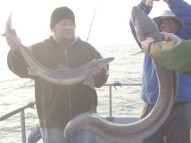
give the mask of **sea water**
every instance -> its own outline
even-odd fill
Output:
[[[101,53],[103,57],[115,57],[114,61],[110,63],[109,77],[107,83],[112,83],[116,82],[125,83],[140,83],[141,79],[142,68],[143,58],[143,54],[131,55],[139,51],[139,47],[135,44],[93,44],[97,50]],[[7,67],[7,54],[10,48],[5,46],[1,48],[0,53],[0,112],[0,116],[12,111],[35,100],[34,97],[34,85],[33,80],[29,79],[22,79],[13,74]],[[140,98],[140,86],[116,86],[116,89],[112,87],[112,116],[119,115],[139,115],[141,108],[142,104],[142,100]],[[21,137],[20,114],[17,114],[4,121],[0,121],[0,143],[21,143]],[[109,87],[104,87],[97,89],[98,95],[98,115],[109,116]],[[26,124],[26,131],[27,137],[31,130],[38,122],[35,109],[30,109],[25,110]]]

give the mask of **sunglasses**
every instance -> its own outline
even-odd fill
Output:
[[[160,20],[160,24],[164,24],[168,23],[172,24],[170,23],[177,23],[177,20],[171,19],[162,19],[164,20]]]

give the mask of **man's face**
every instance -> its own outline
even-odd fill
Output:
[[[180,28],[180,27],[177,20],[173,19],[162,19],[164,20],[160,20],[159,24],[159,28],[161,32],[162,31],[170,33],[176,33]]]
[[[57,39],[59,39],[59,40],[64,42],[65,41],[71,40],[75,38],[75,26],[74,22],[68,19],[65,19],[61,21],[56,24],[53,30],[54,33]]]

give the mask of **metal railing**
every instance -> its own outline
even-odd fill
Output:
[[[16,114],[20,113],[21,125],[22,140],[22,143],[26,143],[26,138],[25,123],[25,115],[24,110],[28,108],[34,108],[35,102],[36,101],[32,102],[31,102],[24,106],[22,106],[22,107],[8,113],[4,115],[0,116],[0,121],[6,120],[7,118],[11,117]]]
[[[22,142],[22,143],[26,143],[26,138],[25,123],[25,113],[24,111],[28,108],[34,108],[35,104],[36,104],[34,100],[33,102],[28,103],[28,104],[17,109],[6,114],[1,116],[0,114],[0,122],[5,120],[14,115],[20,113],[21,125]],[[114,83],[107,83],[103,86],[108,86],[109,88],[109,117],[112,117],[112,89],[114,86],[115,90],[118,85],[120,87],[125,86],[141,86],[141,84],[139,83],[124,83],[116,82]]]
[[[118,85],[119,87],[126,86],[141,86],[141,83],[126,83],[114,82],[113,84],[111,83],[107,83],[103,86],[108,86],[109,88],[109,118],[112,118],[112,87],[114,87],[116,89]]]

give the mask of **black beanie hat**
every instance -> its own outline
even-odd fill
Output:
[[[55,9],[52,13],[50,21],[50,26],[51,30],[53,29],[58,22],[64,19],[68,19],[74,22],[75,25],[75,18],[74,14],[72,10],[65,6],[66,7],[60,7]]]

